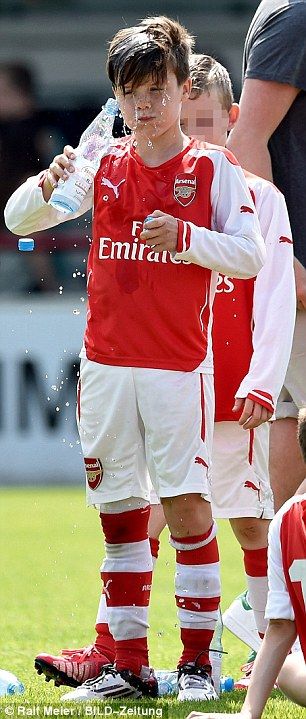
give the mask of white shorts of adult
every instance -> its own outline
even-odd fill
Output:
[[[284,383],[277,402],[276,409],[276,419],[283,419],[289,417],[296,419],[300,408],[306,405],[306,311],[298,310],[297,313],[291,354]]]
[[[253,517],[270,519],[274,516],[273,497],[270,485],[268,468],[269,434],[270,427],[267,421],[254,430],[244,430],[236,421],[215,422],[213,445],[212,480],[211,494],[212,498],[212,513],[215,518],[244,518]]]
[[[209,476],[211,464],[214,400],[213,377],[199,373],[111,366],[105,365],[82,359],[78,392],[78,425],[84,458],[87,478],[87,504],[100,504],[139,496],[149,502],[151,485],[147,469],[156,493],[160,498],[182,495],[186,493],[198,493],[209,501]]]

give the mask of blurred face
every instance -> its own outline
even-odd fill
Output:
[[[212,90],[210,94],[203,92],[200,96],[195,99],[189,99],[184,103],[181,113],[181,127],[183,132],[187,135],[206,142],[223,146],[225,144],[229,127],[229,112],[223,108],[217,90]]]
[[[116,95],[125,123],[139,138],[143,137],[152,140],[161,136],[172,129],[179,130],[179,120],[182,103],[188,98],[190,89],[191,81],[187,80],[183,85],[178,85],[176,77],[173,71],[169,69],[167,75],[166,81],[161,85],[153,82],[152,78],[148,77],[145,81],[138,86],[132,89],[131,84],[126,84],[124,93],[120,90],[116,90]]]

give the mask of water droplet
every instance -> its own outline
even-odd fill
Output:
[[[80,313],[80,309],[76,308],[73,309],[73,314],[75,315],[79,315]]]

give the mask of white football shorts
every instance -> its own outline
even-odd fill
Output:
[[[87,504],[99,504],[136,497],[150,501],[151,481],[158,497],[168,497],[197,492],[210,501],[209,477],[211,464],[214,400],[213,377],[199,373],[152,369],[109,366],[81,359],[77,419],[87,478]]]
[[[291,353],[284,384],[279,396],[276,407],[276,419],[283,419],[289,417],[297,419],[299,409],[306,405],[306,311],[298,310],[297,313]]]
[[[254,430],[244,430],[236,421],[215,422],[213,444],[212,481],[211,493],[212,499],[212,513],[215,518],[244,518],[253,517],[271,519],[274,515],[273,493],[270,486],[268,466],[269,452],[269,433],[270,427],[267,421]]]

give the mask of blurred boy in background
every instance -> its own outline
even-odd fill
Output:
[[[267,624],[264,615],[267,596],[267,539],[268,527],[274,511],[268,468],[270,420],[283,383],[290,355],[295,317],[295,295],[292,242],[288,215],[283,195],[270,183],[245,171],[247,182],[256,207],[267,251],[267,259],[256,280],[242,281],[219,275],[214,308],[213,338],[216,406],[213,447],[212,484],[213,517],[229,519],[235,535],[242,549],[248,590],[248,601],[252,608],[259,637],[263,637]],[[229,73],[222,65],[209,56],[194,54],[192,64],[192,93],[181,114],[182,127],[186,133],[209,142],[225,145],[228,131],[234,126],[239,116],[239,107],[234,101]],[[246,676],[236,683],[236,688],[246,688],[253,664],[251,660],[245,667]]]

